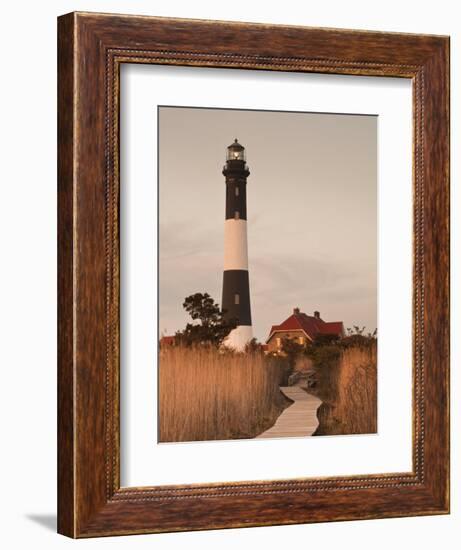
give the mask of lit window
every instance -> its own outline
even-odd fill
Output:
[[[240,215],[239,211],[235,211],[234,217],[236,220],[240,219]]]
[[[304,343],[304,337],[299,337],[299,344],[303,345]]]
[[[234,301],[235,305],[239,305],[240,301],[240,299],[239,294],[235,294],[234,299]]]
[[[277,349],[278,348],[282,347],[281,346],[281,338],[277,337],[276,340]]]
[[[235,187],[235,196],[239,196],[239,187]]]

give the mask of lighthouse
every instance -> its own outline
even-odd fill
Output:
[[[246,192],[247,178],[250,173],[247,165],[244,147],[236,140],[227,148],[226,163],[222,171],[225,177],[226,193],[224,239],[224,263],[222,305],[225,319],[237,319],[237,327],[231,331],[225,341],[225,345],[241,352],[249,340],[253,337],[252,331],[248,263],[247,230],[247,213]]]

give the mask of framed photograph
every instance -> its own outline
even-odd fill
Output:
[[[58,531],[66,536],[85,537],[449,513],[449,37],[71,12],[58,19],[58,222],[59,305],[58,352]]]

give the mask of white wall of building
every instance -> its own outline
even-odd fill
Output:
[[[242,219],[226,219],[224,225],[224,270],[248,270],[248,255],[247,232],[247,221]]]

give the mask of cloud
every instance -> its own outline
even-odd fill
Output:
[[[343,320],[347,327],[356,324],[365,325],[372,330],[376,327],[376,305],[376,277],[370,276],[369,269],[365,274],[363,269],[346,261],[321,259],[313,257],[278,254],[276,263],[271,257],[253,257],[250,266],[250,283],[252,296],[253,320],[255,331],[261,339],[267,333],[271,325],[280,323],[291,314],[293,307],[299,307],[308,314],[312,314],[314,310],[320,310],[326,320]]]
[[[346,261],[288,254],[278,254],[276,259],[263,255],[253,255],[250,264],[250,284],[253,322],[255,334],[261,341],[266,337],[270,326],[281,322],[292,313],[292,307],[299,307],[307,313],[312,314],[314,310],[320,310],[326,320],[343,320],[346,326],[365,325],[370,331],[376,327],[376,281],[376,277],[370,276],[370,270],[364,272],[363,268]],[[189,319],[181,305],[186,296],[195,292],[209,292],[219,304],[221,299],[222,271],[222,249],[214,253],[207,251],[207,239],[202,239],[202,245],[195,244],[189,249],[188,237],[177,236],[169,242],[170,247],[167,256],[161,258],[160,269],[160,331],[167,329],[170,333],[182,328]],[[174,242],[177,248],[171,248]]]
[[[253,325],[256,337],[264,340],[271,325],[283,321],[297,305],[308,314],[318,309],[326,320],[343,320],[346,325],[365,325],[372,331],[376,326],[377,292],[377,201],[376,156],[377,118],[373,117],[206,109],[164,108],[160,120],[160,193],[159,197],[160,227],[160,327],[172,332],[183,327],[188,320],[182,308],[183,299],[192,292],[207,291],[220,303],[222,287],[224,204],[224,179],[221,172],[226,147],[236,135],[246,145],[251,174],[247,185],[249,265]]]

